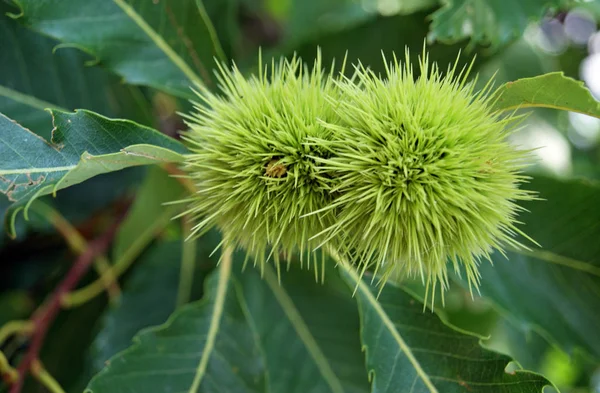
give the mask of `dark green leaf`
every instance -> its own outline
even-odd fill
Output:
[[[372,373],[373,392],[453,393],[476,392],[489,393],[496,392],[509,393],[540,392],[549,382],[541,376],[520,370],[510,374],[504,371],[511,359],[506,356],[484,349],[480,345],[478,337],[453,329],[441,321],[435,314],[423,309],[423,305],[413,297],[399,288],[389,283],[379,292],[377,285],[370,285],[368,279],[361,280],[356,272],[350,268],[346,268],[343,275],[349,286],[355,288],[361,317],[361,338],[366,351],[367,367]]]
[[[493,254],[494,266],[484,262],[481,267],[482,280],[480,288],[481,294],[496,303],[524,329],[533,328],[551,341],[560,345],[563,350],[570,353],[577,347],[600,359],[600,337],[597,333],[600,325],[600,252],[600,209],[597,202],[600,198],[600,188],[597,184],[578,180],[560,180],[538,176],[532,182],[529,188],[538,191],[545,200],[522,203],[531,212],[521,214],[520,218],[524,223],[522,229],[543,247],[522,253],[508,252],[508,260],[497,253]]]
[[[51,375],[70,393],[80,393],[81,391],[76,392],[69,388],[77,382],[78,376],[85,370],[85,357],[94,337],[94,328],[106,304],[104,299],[97,298],[76,309],[62,311],[52,325],[42,349],[41,360]],[[38,380],[30,379],[23,390],[25,392],[35,392],[40,389]]]
[[[351,29],[327,35],[306,43],[295,51],[305,60],[310,62],[315,56],[319,47],[322,51],[324,64],[329,64],[335,59],[338,66],[347,54],[347,71],[351,73],[353,69],[349,65],[359,61],[377,72],[385,72],[384,62],[382,56],[382,51],[389,59],[394,52],[402,61],[406,47],[410,50],[413,63],[417,62],[417,55],[422,53],[424,41],[428,33],[428,26],[425,20],[428,16],[428,12],[419,12],[409,15],[400,15],[374,18]],[[455,62],[459,53],[461,45],[449,45],[435,44],[430,46],[430,60],[438,63],[442,69]],[[463,54],[460,58],[459,64],[463,65],[472,61],[474,53],[470,53],[467,55]],[[485,54],[481,53],[475,60],[475,69],[485,60]]]
[[[234,273],[232,277],[218,283],[223,271],[207,280],[207,300],[185,307],[176,313],[165,326],[141,332],[134,346],[111,360],[109,366],[90,383],[89,390],[95,393],[110,392],[163,392],[168,387],[173,391],[189,391],[198,368],[214,311],[221,307],[224,317],[213,321],[220,324],[206,372],[202,374],[200,392],[228,391],[243,392],[262,392],[267,391],[293,393],[316,392],[368,392],[368,385],[358,338],[358,314],[347,287],[340,285],[332,273],[327,285],[316,284],[312,272],[294,270],[283,274],[281,287],[273,270],[267,266],[264,281],[256,270],[249,268],[243,273]],[[219,287],[225,290],[226,297],[217,303]]]
[[[274,272],[267,267],[263,279],[253,269],[249,269],[243,274],[236,275],[241,296],[247,308],[249,322],[255,331],[265,357],[269,384],[272,392],[302,393],[307,392],[337,392],[357,393],[369,391],[363,355],[360,350],[358,313],[350,291],[339,279],[334,269],[328,269],[324,285],[315,282],[314,271],[304,271],[294,268],[288,272],[282,272],[280,285]]]
[[[418,11],[429,9],[439,4],[440,0],[368,0],[363,2],[363,7],[370,9],[375,9],[382,15],[386,15],[386,16],[399,14],[402,15],[412,14]]]
[[[445,6],[433,14],[431,38],[454,42],[471,36],[472,41],[490,43],[494,46],[504,44],[521,35],[531,20],[540,20],[551,7],[556,8],[567,5],[569,0],[488,0],[484,1],[474,0],[445,0]]]
[[[150,125],[151,118],[145,107],[146,103],[137,88],[123,85],[120,81],[99,67],[85,66],[86,56],[81,52],[72,48],[64,48],[53,51],[59,42],[29,30],[4,14],[13,8],[0,1],[0,70],[0,112],[11,118],[49,140],[52,127],[51,117],[43,110],[47,108],[61,109],[64,111],[85,108],[110,117],[125,117]]]
[[[497,100],[494,108],[497,110],[508,111],[521,108],[543,107],[577,112],[600,118],[600,103],[591,94],[582,82],[564,76],[562,72],[555,72],[534,77],[521,79],[502,85],[495,93]]]
[[[533,330],[524,330],[516,326],[510,321],[506,319],[500,319],[495,329],[491,334],[490,342],[486,342],[486,347],[489,343],[490,348],[495,348],[502,349],[524,368],[538,372],[542,372],[542,363],[547,353],[551,348],[550,343]]]
[[[242,36],[239,20],[240,4],[240,0],[203,0],[204,7],[212,23],[226,58],[231,59],[235,59],[242,48],[240,47]],[[209,63],[211,69],[214,62]]]
[[[223,58],[222,50],[201,0],[163,0],[159,1],[95,0],[84,1],[72,0],[57,2],[49,0],[19,0],[22,21],[32,28],[57,39],[66,45],[77,47],[94,56],[105,66],[119,75],[128,83],[148,86],[184,97],[191,97],[190,82],[211,83],[214,57]]]
[[[74,113],[66,113],[52,110],[54,128],[52,145],[4,116],[0,115],[0,128],[2,132],[0,142],[0,191],[8,196],[13,202],[20,202],[76,184],[99,174],[118,170],[132,166],[166,162],[180,161],[186,150],[180,143],[151,129],[126,120],[112,120],[91,112],[81,110]]]
[[[377,14],[376,10],[368,11],[360,2],[344,0],[325,1],[315,0],[306,1],[300,0],[292,0],[277,16],[285,27],[283,31],[279,48],[283,52],[288,52],[309,40],[350,29],[369,20],[376,18]]]
[[[231,285],[230,272],[231,267],[230,262],[222,264],[218,274],[213,275],[207,282],[207,294],[203,301],[183,308],[172,316],[166,324],[161,327],[145,330],[134,338],[134,345],[124,352],[110,360],[107,367],[89,383],[88,391],[98,393],[142,392],[146,393],[167,391],[176,392],[197,391],[191,387],[200,382],[202,391],[211,392],[223,391],[250,392],[261,392],[265,390],[264,363],[252,330],[248,327],[244,309],[238,300],[235,287]],[[209,347],[209,352],[203,357],[204,347]],[[208,364],[203,362],[208,359]]]
[[[94,370],[98,371],[102,369],[108,359],[129,346],[134,335],[140,330],[147,327],[164,323],[168,317],[175,309],[181,254],[181,241],[172,241],[165,243],[159,244],[149,249],[140,259],[140,267],[133,272],[122,289],[122,295],[117,305],[109,309],[102,319],[103,326],[95,340],[93,347]]]
[[[117,304],[113,306],[107,311],[102,320],[102,327],[93,345],[93,350],[91,358],[93,362],[93,369],[96,373],[102,369],[109,358],[130,346],[132,339],[138,331],[144,328],[164,323],[175,310],[181,276],[182,238],[166,242],[160,242],[150,248],[140,257],[136,268],[127,279],[125,284],[122,288],[122,295]],[[218,254],[210,256],[221,240],[219,235],[214,231],[210,231],[197,240],[197,249],[196,260],[193,278],[193,291],[192,298],[197,300],[201,297],[203,280],[207,271],[207,267],[216,265]]]
[[[362,24],[375,21],[379,15],[389,16],[394,15],[407,15],[430,8],[437,4],[439,0],[367,0],[363,1],[347,0],[331,0],[327,1],[315,0],[291,0],[285,1],[270,2],[270,11],[282,26],[282,30],[278,50],[288,54],[299,46],[315,39],[322,39],[328,36],[341,33],[355,28]],[[355,43],[343,49],[349,50],[361,46]]]

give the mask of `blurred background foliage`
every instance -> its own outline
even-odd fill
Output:
[[[235,61],[246,73],[255,69],[259,46],[265,59],[297,54],[309,62],[321,47],[325,63],[348,56],[349,62],[359,61],[375,70],[382,71],[381,52],[403,54],[405,47],[419,54],[426,39],[432,59],[444,66],[455,59],[460,50],[463,63],[476,56],[475,66],[482,84],[495,74],[496,84],[557,70],[585,82],[595,96],[600,99],[600,1],[534,0],[203,0],[203,9],[214,30],[186,15],[185,3],[195,9],[195,1],[133,0],[126,3],[136,8],[178,54],[193,46],[197,49],[186,62],[202,64],[201,80],[215,84],[210,71],[214,59]],[[21,1],[16,3],[0,0],[0,111],[48,140],[53,126],[45,107],[69,110],[85,108],[110,117],[131,119],[172,136],[185,127],[177,112],[189,110],[189,82],[180,71],[162,63],[146,40],[119,18],[103,28],[95,24],[94,17],[118,12],[109,0]],[[61,314],[45,343],[42,357],[49,370],[69,392],[80,392],[106,359],[128,346],[133,335],[144,327],[164,322],[177,305],[182,225],[174,221],[164,225],[123,280],[121,300],[111,305],[105,296]],[[600,393],[600,368],[597,361],[578,350],[569,355],[534,330],[523,329],[516,320],[481,297],[474,297],[456,284],[446,296],[446,305],[441,311],[453,325],[489,338],[484,345],[508,354],[528,370],[541,372],[565,393]],[[17,219],[17,238],[0,237],[0,325],[8,320],[27,318],[68,269],[74,256],[48,219],[34,210],[28,222]],[[600,119],[574,113],[539,109],[530,114],[514,142],[537,150],[532,172],[565,179],[600,179]],[[160,168],[135,168],[96,177],[85,183],[59,192],[56,198],[43,198],[87,238],[93,238],[105,224],[107,214],[133,198],[148,222],[161,215],[161,197],[144,202],[145,189],[178,188]],[[209,255],[219,238],[215,233],[197,246],[197,267],[192,300],[202,297],[202,279],[217,261]],[[116,241],[127,243],[144,229],[140,225],[123,228]],[[18,357],[26,343],[10,341],[2,348],[9,356]],[[171,13],[172,6],[182,27],[178,30],[164,21],[163,15]],[[6,197],[0,193],[0,214],[10,205]],[[28,382],[25,392],[40,392],[40,386]],[[591,334],[600,335],[600,326],[589,326]],[[139,61],[127,55],[135,45]],[[0,382],[0,392],[9,391]]]

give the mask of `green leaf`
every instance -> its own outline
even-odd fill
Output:
[[[109,366],[91,381],[87,391],[96,393],[143,392],[163,392],[168,386],[171,391],[215,392],[219,391],[252,392],[340,392],[363,393],[369,391],[367,377],[360,349],[357,311],[348,289],[335,279],[335,273],[328,276],[333,279],[326,285],[315,283],[313,272],[301,271],[296,268],[282,275],[283,282],[280,286],[273,268],[267,267],[264,281],[255,269],[249,268],[243,273],[236,272],[228,278],[222,261],[220,270],[207,281],[206,299],[178,310],[164,326],[144,331],[138,335],[133,346],[110,361]],[[209,360],[205,371],[198,372],[202,354]],[[199,390],[192,389],[194,375],[199,375]],[[207,343],[214,339],[214,350],[205,353]]]
[[[545,339],[536,332],[532,330],[525,331],[506,318],[501,318],[498,322],[494,330],[491,334],[490,341],[486,342],[486,346],[490,348],[498,348],[499,351],[504,351],[509,355],[523,367],[529,370],[543,373],[541,369],[542,363],[547,353],[552,347]]]
[[[578,180],[559,180],[537,175],[528,188],[538,191],[545,200],[523,203],[523,207],[531,211],[520,214],[520,220],[525,222],[521,229],[542,245],[542,249],[536,248],[529,252],[508,252],[508,260],[497,253],[492,255],[494,264],[482,263],[480,271],[482,276],[480,288],[481,294],[495,303],[524,330],[533,329],[568,353],[572,353],[574,349],[580,348],[600,360],[600,336],[597,331],[600,324],[600,256],[600,207],[597,202],[600,198],[600,186],[596,183]]]
[[[71,387],[76,384],[79,376],[85,369],[85,363],[86,355],[94,337],[95,327],[106,305],[105,299],[97,298],[76,309],[62,311],[52,325],[42,348],[41,360],[51,375],[70,393],[76,393]],[[23,392],[32,392],[39,388],[39,382],[34,379],[27,379]]]
[[[241,40],[242,36],[241,25],[239,21],[240,5],[240,0],[203,0],[202,2],[208,16],[212,22],[216,35],[223,50],[225,57],[229,59],[236,59],[242,48]]]
[[[363,355],[360,350],[358,313],[350,291],[339,278],[331,263],[327,263],[325,285],[316,283],[314,271],[301,271],[296,267],[287,272],[281,272],[281,285],[272,269],[265,268],[264,279],[253,269],[249,269],[243,274],[236,275],[239,291],[246,304],[249,322],[255,331],[264,354],[271,392],[303,393],[308,391],[321,392],[340,392],[357,393],[369,391]]]
[[[117,305],[110,308],[102,318],[102,328],[94,341],[93,348],[94,370],[98,371],[102,369],[108,359],[129,346],[134,335],[140,330],[149,326],[163,324],[175,309],[181,254],[181,241],[171,241],[164,243],[160,243],[148,250],[140,259],[140,268],[135,269],[122,288],[122,295]]]
[[[545,378],[529,372],[519,371],[507,373],[505,369],[511,358],[482,348],[478,337],[453,329],[444,323],[434,314],[423,309],[423,305],[412,296],[392,284],[388,283],[379,293],[380,288],[369,284],[369,280],[360,278],[356,271],[346,267],[343,276],[350,287],[355,288],[361,319],[361,336],[363,345],[366,349],[367,366],[372,374],[373,392],[453,393],[476,392],[489,393],[496,392],[509,393],[542,392],[543,387],[550,384]]]
[[[338,32],[352,28],[366,21],[376,18],[377,12],[370,12],[359,2],[344,0],[324,1],[316,0],[310,1],[296,0],[289,3],[285,15],[279,15],[285,22],[285,27],[279,48],[284,53],[292,50],[308,40],[317,37]]]
[[[438,0],[366,0],[362,1],[350,0],[333,0],[329,1],[309,0],[275,0],[266,5],[275,19],[280,23],[281,29],[275,31],[277,42],[275,46],[263,51],[263,59],[284,55],[289,56],[297,52],[307,63],[313,60],[317,52],[317,47],[321,48],[325,65],[335,59],[338,66],[348,54],[348,65],[359,59],[366,65],[372,60],[378,70],[383,69],[382,50],[388,54],[392,50],[400,54],[404,53],[405,43],[420,53],[428,32],[428,25],[425,21],[429,10]],[[243,68],[253,68],[257,62],[252,58],[249,62],[244,60]],[[451,53],[452,60],[456,60],[457,48]],[[352,67],[348,66],[347,70],[352,71]]]
[[[530,21],[542,19],[548,10],[565,6],[570,2],[566,0],[484,0],[445,0],[446,4],[432,15],[431,38],[447,42],[455,42],[470,37],[473,42],[491,43],[495,47],[505,44],[521,35]]]
[[[4,116],[0,115],[0,177],[0,192],[6,194],[12,202],[23,202],[81,182],[99,174],[119,170],[127,167],[164,162],[174,162],[182,160],[182,154],[187,151],[179,142],[151,129],[126,120],[112,120],[91,112],[82,110],[70,113],[51,110],[55,127],[51,144]]]
[[[166,390],[176,392],[196,392],[200,383],[205,391],[227,390],[245,392],[254,392],[263,391],[265,387],[262,358],[251,331],[247,326],[244,311],[238,302],[230,281],[231,261],[230,256],[220,266],[219,272],[211,277],[207,283],[207,295],[202,302],[185,307],[175,314],[164,326],[152,329],[148,329],[136,336],[132,347],[109,361],[107,367],[91,381],[87,391],[94,392],[161,392]]]
[[[493,109],[504,111],[524,108],[541,107],[577,112],[600,118],[600,102],[596,100],[582,82],[565,76],[562,72],[554,72],[534,77],[521,79],[501,85],[494,94],[497,100]]]
[[[206,14],[201,0],[163,0],[159,1],[93,0],[82,2],[78,0],[66,0],[59,3],[49,0],[14,0],[21,8],[21,18],[27,26],[57,39],[66,45],[76,47],[92,55],[105,66],[122,77],[127,83],[148,86],[184,97],[192,97],[189,86],[192,82],[212,84],[212,70],[215,56],[224,61],[224,56],[211,22]]]
[[[110,117],[124,117],[150,124],[151,118],[147,108],[147,104],[135,87],[123,85],[120,81],[101,68],[84,66],[87,57],[81,52],[72,48],[65,48],[52,52],[58,42],[52,39],[33,32],[4,14],[15,9],[0,1],[0,37],[4,37],[0,45],[0,112],[11,118],[49,140],[52,127],[51,119],[43,109],[50,108],[66,111],[82,107]]]
[[[86,371],[79,376],[76,392],[82,392],[92,377],[104,368],[110,358],[130,346],[132,340],[139,330],[165,322],[175,309],[180,282],[182,249],[182,238],[171,240],[159,240],[139,257],[136,267],[128,274],[121,287],[122,292],[118,302],[109,306],[101,318],[100,329],[92,344],[86,360]],[[196,264],[193,276],[193,284],[192,299],[200,299],[203,291],[203,281],[207,272],[207,267],[216,265],[218,255],[210,256],[221,239],[216,231],[210,231],[197,240]],[[150,211],[155,210],[150,205]]]

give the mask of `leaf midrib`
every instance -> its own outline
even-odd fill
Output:
[[[11,89],[4,86],[0,86],[0,96],[2,96],[32,108],[40,110],[53,109],[68,112],[68,110],[56,105],[27,94],[22,93],[16,90]]]
[[[0,170],[0,175],[28,174],[39,173],[67,172],[75,168],[78,165],[70,165],[68,166],[53,167],[37,168],[28,168],[18,169],[4,170]]]
[[[561,106],[549,104],[543,104],[523,103],[525,104],[515,105],[509,106],[498,109],[502,112],[507,112],[516,110],[520,109],[535,108],[543,108],[560,110],[573,112],[586,115],[591,117],[600,118],[600,116],[596,114],[571,108],[565,106]]]
[[[335,393],[344,393],[343,387],[339,379],[331,367],[328,360],[324,354],[299,313],[292,300],[282,287],[276,275],[270,266],[266,266],[264,270],[264,278],[291,324],[308,351],[310,355],[318,367],[321,374],[331,389]]]
[[[538,259],[547,262],[577,270],[591,274],[600,277],[600,267],[594,265],[588,262],[582,261],[572,258],[566,257],[550,251],[538,249],[529,251],[521,249],[517,249],[511,248],[510,251],[524,256]]]
[[[431,393],[439,393],[437,389],[433,384],[414,355],[409,347],[395,327],[393,323],[388,316],[372,293],[354,269],[344,261],[340,259],[338,255],[334,253],[332,257],[338,261],[339,265],[352,279],[356,285],[357,289],[365,296],[373,308],[377,313],[381,319],[381,320],[413,367],[418,376],[422,381]]]
[[[120,7],[127,16],[138,26],[175,65],[175,66],[181,70],[186,77],[196,84],[204,85],[203,81],[175,51],[171,47],[136,11],[136,10],[123,0],[113,0],[116,5]]]

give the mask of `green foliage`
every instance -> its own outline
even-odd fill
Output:
[[[152,239],[152,232],[156,229],[156,225],[164,222],[170,220],[177,210],[172,207],[166,208],[165,204],[183,196],[184,192],[183,187],[174,179],[170,177],[165,171],[158,168],[150,168],[147,173],[143,183],[139,187],[135,200],[129,211],[127,216],[121,225],[115,239],[113,250],[113,258],[120,258],[127,254],[131,247],[138,244],[142,239],[146,239],[147,243],[141,246],[143,250]]]
[[[358,340],[358,315],[347,289],[342,286],[320,286],[309,272],[299,270],[287,275],[280,286],[271,267],[266,268],[264,280],[255,270],[239,273],[241,264],[237,264],[232,273],[225,267],[208,279],[205,300],[178,310],[165,325],[144,332],[137,336],[133,347],[111,359],[108,367],[90,382],[89,392],[116,392],[143,389],[148,392],[161,391],[165,383],[177,390],[187,391],[197,378],[200,382],[200,391],[217,391],[224,388],[241,392],[263,392],[267,385],[272,391],[299,392],[366,392],[368,387]],[[206,369],[200,369],[202,348],[212,348]],[[218,324],[218,334],[211,336],[211,323]],[[332,309],[337,309],[336,315],[328,312]],[[331,340],[332,335],[338,336],[335,341]],[[168,356],[159,356],[166,351]]]
[[[544,201],[533,201],[522,204],[530,213],[522,217],[529,234],[539,242],[541,247],[528,252],[508,252],[508,258],[494,256],[494,266],[482,266],[481,293],[507,312],[521,328],[536,330],[570,354],[577,348],[600,360],[600,337],[594,333],[600,324],[600,316],[597,311],[600,306],[600,293],[596,290],[600,284],[600,249],[597,240],[600,211],[595,203],[600,197],[600,188],[599,184],[578,180],[560,181],[538,175],[531,183],[531,189],[536,190]]]
[[[51,136],[52,119],[44,109],[49,108],[65,111],[83,108],[111,117],[125,116],[133,120],[146,123],[150,121],[144,107],[138,108],[134,97],[140,94],[134,87],[120,84],[117,78],[99,67],[84,67],[87,55],[73,48],[62,48],[52,51],[58,42],[27,29],[14,20],[3,16],[0,20],[0,37],[11,37],[3,40],[0,55],[0,107],[3,114],[48,140]],[[13,10],[5,3],[0,3],[0,14]]]
[[[76,0],[57,2],[49,0],[40,1],[18,0],[20,11],[18,15],[28,27],[60,40],[66,46],[79,48],[91,55],[130,84],[151,86],[184,97],[190,97],[189,83],[194,82],[210,82],[214,56],[223,56],[222,50],[214,34],[214,27],[202,7],[197,5],[203,3],[199,0],[144,2],[120,0],[107,2],[102,0],[87,1],[83,4]]]
[[[542,19],[548,10],[567,6],[571,2],[567,0],[530,0],[526,1],[516,0],[489,0],[485,1],[471,0],[444,0],[444,6],[432,15],[432,36],[437,39],[448,41],[453,41],[469,37],[474,41],[481,41],[490,43],[494,46],[504,44],[522,34],[529,21]]]
[[[181,241],[177,238],[173,240],[160,242],[150,247],[140,258],[139,262],[145,268],[134,270],[123,289],[123,295],[119,303],[112,307],[102,316],[101,327],[92,346],[92,351],[90,356],[94,372],[98,372],[104,368],[106,360],[129,347],[132,339],[138,331],[146,327],[163,323],[176,308],[177,290],[180,280]],[[209,257],[217,243],[218,236],[214,233],[209,233],[202,240],[204,246],[197,252],[197,264],[210,266],[216,263],[217,257]],[[205,269],[196,269],[195,282],[201,283],[205,273]],[[199,299],[202,287],[194,288],[194,298]]]
[[[504,372],[511,358],[485,349],[480,346],[480,338],[456,330],[440,321],[436,315],[424,311],[422,305],[412,296],[393,285],[388,285],[381,291],[350,270],[344,273],[344,277],[350,287],[355,287],[361,319],[361,339],[366,352],[367,367],[373,374],[373,391],[382,392],[408,391],[433,393],[446,392],[501,392],[511,391],[510,385],[519,385],[519,392],[539,392],[549,383],[541,376],[519,370],[511,373]]]
[[[51,144],[4,116],[0,116],[0,125],[5,131],[7,136],[0,141],[0,154],[3,158],[4,165],[0,170],[0,191],[14,202],[24,202],[31,201],[38,197],[82,182],[99,174],[120,170],[132,166],[181,161],[186,149],[179,143],[149,128],[144,127],[130,121],[108,119],[92,112],[81,110],[74,113],[68,113],[51,110],[54,127]]]
[[[560,71],[530,78],[524,78],[514,82],[508,82],[499,88],[495,93],[497,99],[494,108],[503,111],[536,107],[542,107],[572,111],[600,118],[600,103],[591,94],[581,81],[566,77]]]
[[[532,392],[592,393],[600,362],[599,259],[600,140],[595,125],[600,111],[592,78],[586,80],[594,96],[579,79],[582,60],[596,52],[593,39],[586,48],[569,41],[585,27],[569,25],[572,7],[599,22],[598,1],[434,0],[0,0],[0,214],[5,214],[16,238],[0,237],[0,393],[264,392],[407,392]],[[417,266],[411,257],[426,257],[437,252],[437,272],[459,268],[434,312],[424,306],[426,277],[378,285],[393,255],[397,266]],[[380,206],[382,197],[366,189],[396,180],[393,162],[401,162],[397,169],[412,171],[424,193],[409,192],[401,215]],[[421,159],[442,147],[452,167],[475,170],[435,188],[405,158]],[[391,69],[381,58],[420,52],[426,39],[430,63],[439,65],[436,93],[423,87],[428,72],[422,73],[416,56],[410,58],[416,85],[400,64]],[[515,186],[523,181],[521,155],[508,146],[504,136],[540,158],[520,192]],[[479,264],[479,292],[469,294],[468,278],[474,276],[472,257],[488,253],[493,263]],[[433,121],[457,126],[440,140],[426,136]],[[454,201],[449,216],[425,207],[435,195],[437,202]],[[318,251],[322,265],[315,268],[313,250],[334,233],[337,240]],[[176,135],[188,127],[178,112],[189,114],[188,150]],[[483,154],[507,165],[487,174]],[[498,87],[474,97],[495,74]],[[280,266],[251,267],[270,255]],[[428,161],[427,176],[449,174]],[[509,126],[516,115],[531,113],[515,130]],[[469,76],[456,76],[475,56]],[[438,262],[455,253],[461,257],[447,265]],[[384,134],[385,144],[364,137]],[[195,200],[187,215],[185,204],[169,202]],[[453,84],[447,71],[457,60]],[[244,247],[235,251],[226,246],[233,240]],[[482,179],[487,187],[469,193]],[[486,247],[501,245],[505,255]],[[403,125],[403,139],[392,131]],[[541,244],[535,247],[520,231]]]

